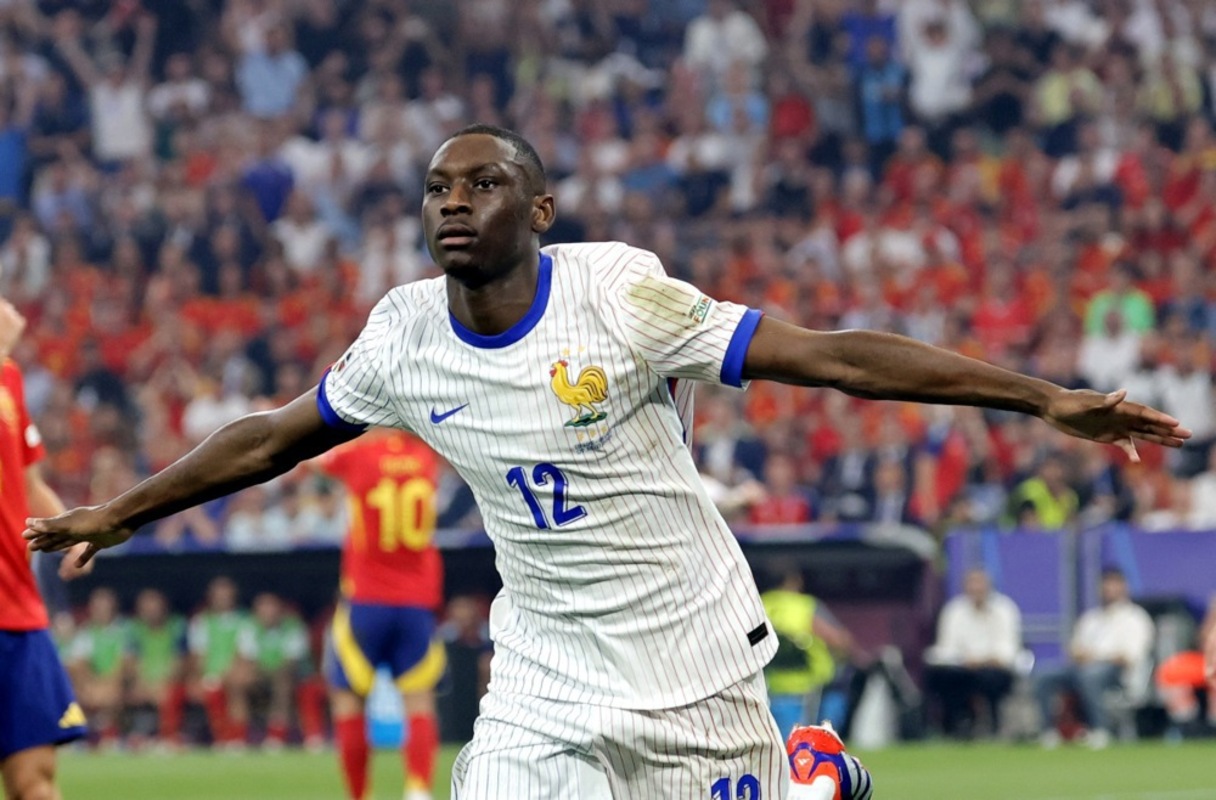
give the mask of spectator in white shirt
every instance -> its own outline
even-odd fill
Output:
[[[288,264],[299,276],[314,274],[322,264],[333,233],[327,224],[317,216],[312,202],[308,195],[300,191],[294,191],[287,201],[285,214],[271,225],[271,235],[282,246],[284,257]]]
[[[1209,450],[1207,469],[1189,481],[1191,502],[1186,526],[1193,530],[1216,530],[1216,447]],[[1211,710],[1216,716],[1216,707]]]
[[[1207,462],[1207,453],[1216,441],[1216,388],[1209,361],[1207,344],[1198,337],[1193,337],[1188,341],[1184,341],[1175,346],[1175,363],[1160,367],[1156,373],[1158,390],[1163,410],[1179,419],[1185,419],[1188,426],[1194,435],[1173,458],[1172,471],[1183,477],[1190,477],[1202,471]]]
[[[743,62],[754,72],[767,55],[767,45],[764,35],[756,21],[751,15],[737,7],[733,0],[709,0],[706,14],[698,17],[691,22],[686,30],[683,57],[692,68],[715,84],[723,77],[732,63]]]
[[[926,654],[926,685],[928,694],[941,700],[943,732],[948,735],[966,736],[972,726],[971,712],[973,698],[980,696],[988,705],[993,732],[1000,730],[1000,703],[1012,688],[1014,661],[1021,647],[1021,613],[1010,598],[993,590],[988,574],[982,568],[974,568],[965,575],[963,593],[947,602],[938,619],[937,641]]]
[[[1097,334],[1091,333],[1084,336],[1077,356],[1077,371],[1086,380],[1090,387],[1098,391],[1107,392],[1126,387],[1126,382],[1136,371],[1141,361],[1141,348],[1143,337],[1140,333],[1125,327],[1122,314],[1115,308],[1107,313],[1103,332]]]
[[[135,18],[136,41],[130,60],[126,61],[117,53],[109,52],[96,63],[86,52],[81,37],[82,31],[79,17],[72,12],[62,12],[55,20],[55,46],[81,83],[87,88],[91,122],[93,153],[98,161],[109,164],[148,155],[152,142],[152,127],[146,111],[149,68],[155,43],[157,22],[154,16],[143,12]]]
[[[1055,726],[1055,700],[1064,690],[1077,692],[1089,730],[1086,738],[1091,747],[1100,748],[1110,743],[1109,721],[1103,695],[1122,685],[1144,665],[1149,657],[1154,638],[1154,622],[1144,609],[1130,601],[1126,578],[1119,569],[1109,568],[1103,572],[1101,583],[1101,606],[1085,612],[1078,621],[1070,644],[1070,663],[1040,675],[1035,686],[1045,728],[1041,741],[1048,747],[1058,745],[1060,738]]]
[[[186,53],[176,53],[168,58],[165,65],[165,81],[155,86],[148,95],[148,109],[152,116],[159,120],[165,119],[176,110],[185,111],[189,116],[197,118],[206,113],[210,100],[210,85],[195,74],[191,56]]]

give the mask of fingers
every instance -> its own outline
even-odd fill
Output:
[[[56,552],[68,549],[77,543],[75,539],[63,534],[42,534],[27,530],[22,535],[29,541],[28,548],[31,552]]]
[[[90,543],[85,550],[77,560],[76,565],[77,568],[83,568],[90,563],[96,554],[100,551],[100,547]]]
[[[1127,393],[1125,389],[1121,389],[1108,393],[1105,397],[1103,404],[1103,408],[1113,408],[1123,401],[1126,397]]]
[[[1129,437],[1125,439],[1120,440],[1117,444],[1124,452],[1132,463],[1139,463],[1141,460],[1138,453],[1133,439]]]
[[[1185,440],[1176,436],[1137,432],[1133,434],[1135,438],[1146,442],[1172,448],[1180,448],[1185,444]]]

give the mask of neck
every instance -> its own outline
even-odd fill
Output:
[[[470,285],[449,274],[446,279],[449,310],[464,327],[480,335],[491,336],[505,332],[522,319],[531,307],[537,291],[539,271],[539,254],[534,251],[522,263],[483,283]]]

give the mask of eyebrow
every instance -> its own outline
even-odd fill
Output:
[[[483,162],[463,171],[468,174],[491,170],[503,173],[508,173],[502,162]],[[447,177],[450,173],[441,167],[433,167],[427,171],[427,177]]]

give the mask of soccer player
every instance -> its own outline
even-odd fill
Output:
[[[27,514],[57,514],[63,511],[62,502],[41,476],[37,464],[44,454],[39,433],[29,416],[25,405],[21,371],[8,356],[25,326],[25,320],[10,303],[0,298],[0,498],[0,629],[0,778],[7,798],[56,798],[54,746],[85,736],[85,719],[47,629],[49,621],[20,534]],[[85,548],[77,548],[62,563],[60,575],[68,579],[83,573],[78,559],[85,555]]]
[[[612,242],[538,247],[556,210],[536,151],[514,132],[479,124],[454,133],[433,156],[426,174],[422,216],[428,248],[445,275],[395,288],[375,307],[363,332],[316,388],[278,410],[248,415],[223,427],[175,464],[107,503],[30,521],[26,536],[35,550],[54,551],[85,541],[92,553],[126,540],[148,521],[277,475],[375,425],[413,430],[468,481],[482,511],[504,586],[490,614],[496,653],[474,738],[456,761],[453,782],[460,800],[508,797],[782,797],[790,781],[784,744],[769,711],[761,669],[777,648],[741,548],[705,493],[689,449],[693,380],[741,386],[753,378],[829,387],[870,398],[974,405],[1031,413],[1073,436],[1120,444],[1133,458],[1135,438],[1178,448],[1189,434],[1174,418],[1126,400],[1124,392],[1072,391],[896,335],[866,331],[827,333],[802,329],[733,303],[715,301],[687,283],[668,278],[655,254]]]
[[[316,467],[341,481],[347,489],[350,524],[342,555],[342,601],[334,617],[325,657],[325,674],[331,688],[330,701],[338,752],[350,799],[362,800],[367,792],[369,754],[364,706],[377,667],[388,668],[404,700],[408,732],[403,754],[406,778],[406,800],[429,800],[439,742],[434,690],[445,669],[444,647],[435,638],[435,611],[442,601],[442,560],[432,541],[436,520],[437,457],[424,443],[406,433],[380,428],[319,458]]]

